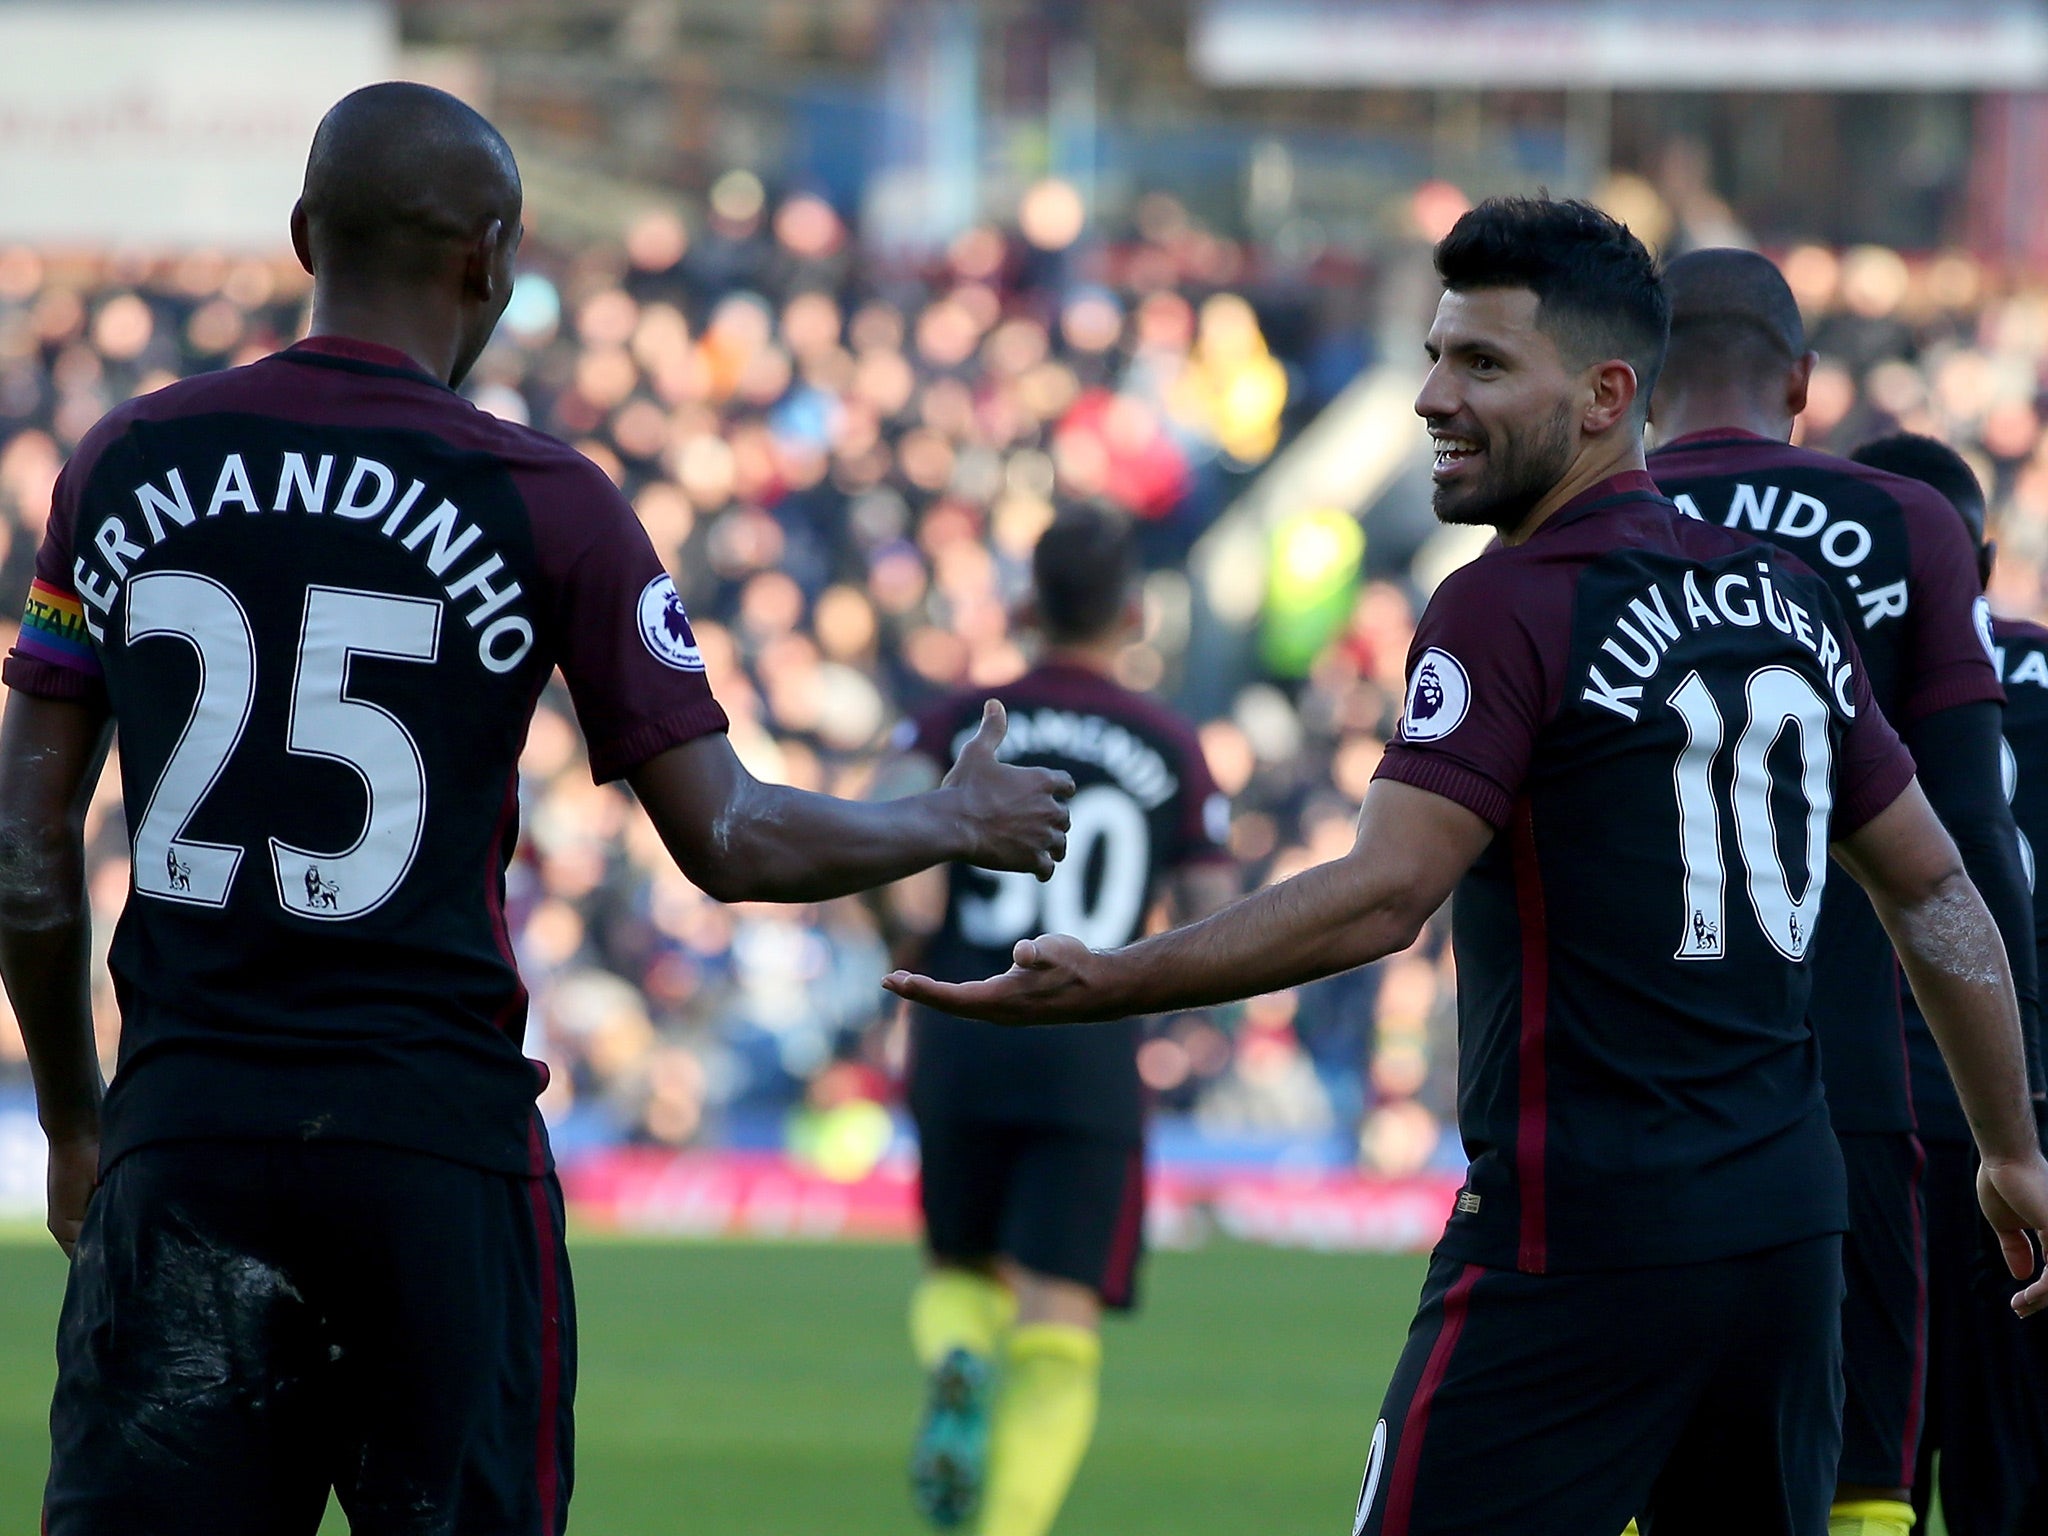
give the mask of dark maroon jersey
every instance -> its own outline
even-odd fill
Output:
[[[2004,788],[2018,827],[2021,861],[2034,903],[2034,940],[2038,959],[2048,962],[2048,903],[2039,900],[2038,857],[2048,849],[2048,628],[2022,620],[1994,618],[1991,623],[1995,661],[2005,692],[2002,763]],[[1940,1053],[1908,990],[1901,988],[1907,1015],[1915,1111],[1922,1137],[1964,1143],[1972,1137]]]
[[[1815,451],[1732,430],[1683,438],[1650,455],[1649,466],[1659,485],[1685,515],[1761,538],[1791,551],[1827,580],[1850,623],[1878,706],[1902,730],[1943,709],[2001,698],[1989,651],[1989,623],[1974,547],[1947,500],[1926,484]],[[1844,880],[1815,950],[1813,1023],[1821,1044],[1833,1122],[1842,1133],[1895,1132],[1914,1129],[1896,971],[1890,943],[1865,895]]]
[[[977,979],[1007,970],[1016,941],[1052,931],[1073,934],[1095,948],[1123,946],[1139,937],[1163,877],[1180,866],[1227,858],[1228,806],[1210,775],[1193,729],[1168,709],[1082,666],[1047,662],[1005,688],[956,694],[918,716],[902,743],[946,770],[978,727],[985,697],[998,697],[1009,713],[1003,760],[1067,771],[1075,780],[1067,854],[1050,881],[953,864],[944,922],[920,965],[941,981]],[[1108,1135],[1136,1137],[1143,1126],[1136,1023],[1016,1030],[919,1009],[913,1013],[911,1101],[920,1116],[1074,1125]]]
[[[1438,588],[1416,632],[1403,722],[1378,775],[1456,800],[1500,831],[1457,889],[1452,910],[1460,1011],[1460,1124],[1471,1165],[1442,1249],[1469,1262],[1541,1273],[1725,1258],[1845,1227],[1845,1193],[1807,1017],[1808,967],[1828,865],[1828,846],[1886,807],[1912,781],[1912,762],[1872,701],[1848,628],[1825,583],[1783,552],[1678,516],[1638,471],[1588,490],[1514,548],[1496,544]]]
[[[396,1144],[503,1171],[527,1171],[546,1156],[533,1102],[543,1077],[520,1053],[526,1004],[503,915],[503,874],[517,835],[516,763],[540,689],[558,665],[568,680],[598,778],[614,778],[665,749],[724,726],[674,587],[631,510],[598,468],[556,440],[483,414],[394,350],[322,337],[246,367],[181,382],[117,408],[87,436],[61,476],[20,643],[4,664],[8,686],[47,697],[106,702],[117,724],[133,883],[110,957],[124,1018],[119,1065],[104,1111],[106,1159],[148,1141],[183,1137],[336,1138]]]

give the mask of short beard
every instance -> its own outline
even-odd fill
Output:
[[[1476,484],[1463,489],[1439,484],[1433,488],[1432,505],[1437,519],[1446,525],[1492,527],[1505,534],[1520,524],[1537,502],[1561,481],[1573,458],[1572,405],[1562,401],[1546,425],[1536,432],[1519,437],[1489,433],[1487,474]]]

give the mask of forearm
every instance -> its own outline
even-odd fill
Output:
[[[720,868],[712,894],[723,900],[810,902],[827,900],[903,879],[931,866],[969,855],[972,838],[952,791],[945,789],[883,802],[850,802],[783,786],[754,783],[713,830],[720,843],[711,853]]]
[[[1978,1146],[1987,1162],[2005,1162],[2035,1154],[2037,1146],[2019,1019],[2005,950],[1983,900],[1959,868],[1912,904],[1880,909],[1916,997],[1943,1054]]]
[[[1410,946],[1427,916],[1409,890],[1361,876],[1355,857],[1326,863],[1247,897],[1201,921],[1099,956],[1110,1003],[1099,1015],[1108,1018],[1209,1006],[1298,985],[1359,966]]]
[[[90,991],[91,935],[84,880],[82,847],[74,836],[63,846],[37,848],[14,836],[0,848],[0,972],[16,1014],[29,1061],[41,1123],[54,1140],[95,1135],[103,1089],[94,1035]]]
[[[2028,1054],[2030,1088],[2038,1098],[2048,1086],[2044,1078],[2032,900],[2020,855],[2018,833],[2006,795],[2001,768],[2003,709],[1993,701],[1956,707],[1921,720],[1904,734],[1920,766],[1919,779],[1930,804],[1957,847],[1966,873],[1979,892],[2005,946],[2019,1008],[2023,1042]]]

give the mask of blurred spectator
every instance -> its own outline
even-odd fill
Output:
[[[740,755],[764,777],[855,794],[898,718],[942,688],[1005,681],[1026,664],[1011,620],[1034,541],[1062,500],[1105,499],[1141,521],[1158,610],[1124,668],[1134,686],[1174,686],[1189,635],[1172,599],[1189,546],[1334,386],[1309,379],[1338,355],[1360,366],[1369,294],[1340,307],[1261,287],[1261,254],[1206,233],[1171,198],[1147,197],[1123,239],[1095,240],[1071,187],[1029,188],[1015,229],[975,228],[922,272],[878,265],[828,202],[735,172],[717,181],[702,220],[665,209],[635,219],[616,246],[529,251],[510,309],[469,390],[478,405],[570,440],[614,476],[680,581]],[[886,1103],[903,1068],[901,1034],[875,982],[887,959],[861,906],[722,908],[684,881],[625,790],[591,784],[565,697],[548,695],[521,759],[527,838],[510,877],[508,914],[534,1001],[529,1049],[553,1067],[545,1103],[563,1150],[627,1142],[785,1147],[835,1177],[859,1177],[889,1148]],[[1823,359],[1801,433],[1838,449],[1894,427],[1935,433],[1965,449],[1994,491],[2000,610],[2040,615],[2048,544],[2048,451],[2040,360],[2048,353],[2048,285],[1987,270],[1966,256],[1807,248],[1780,253]],[[248,360],[289,342],[302,327],[306,280],[293,264],[208,257],[89,259],[0,250],[0,613],[18,613],[63,456],[110,404],[182,374]],[[1455,1162],[1451,959],[1433,931],[1408,956],[1233,1010],[1157,1020],[1140,1062],[1158,1106],[1219,1137],[1310,1136],[1391,1173]],[[1364,579],[1352,561],[1316,645],[1285,657],[1202,728],[1213,772],[1236,806],[1231,842],[1253,881],[1270,881],[1340,852],[1395,715],[1420,595],[1409,582]],[[127,889],[126,841],[110,771],[89,820],[93,899],[102,945]],[[1730,237],[1698,197],[1679,216],[1687,239]],[[0,1075],[22,1076],[19,1036],[0,1008]],[[103,985],[96,1012],[111,1059],[115,1010]],[[1435,183],[1416,198],[1460,207],[1462,195]]]

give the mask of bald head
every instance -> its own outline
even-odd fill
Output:
[[[1754,252],[1737,249],[1706,249],[1679,256],[1665,269],[1664,282],[1672,307],[1671,341],[1665,369],[1684,380],[1769,383],[1807,352],[1803,321],[1789,285],[1773,262]]]
[[[499,132],[478,113],[447,92],[412,83],[388,82],[359,89],[341,100],[325,115],[314,136],[301,200],[316,274],[324,267],[362,279],[415,279],[445,265],[450,254],[483,238],[494,222],[510,233],[518,227],[522,189],[513,155]]]
[[[506,141],[483,117],[448,93],[416,84],[393,82],[364,87],[336,103],[317,128],[291,233],[300,260],[315,277],[314,334],[337,334],[396,347],[450,384],[459,383],[476,361],[510,298],[523,202],[518,170]]]

